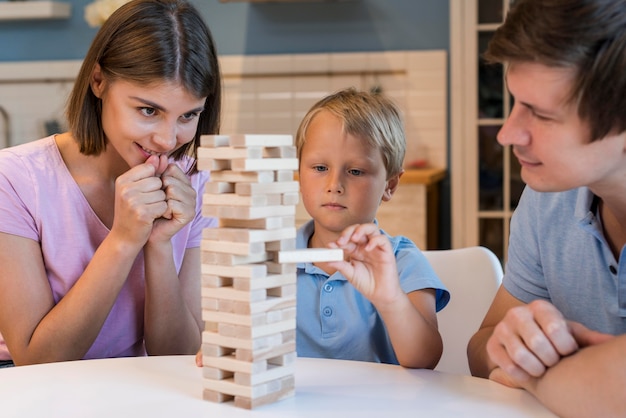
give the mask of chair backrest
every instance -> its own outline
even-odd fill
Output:
[[[435,370],[446,372],[470,375],[466,351],[468,342],[471,337],[478,329],[487,311],[502,280],[503,272],[502,266],[495,254],[485,247],[476,246],[447,250],[438,250],[424,251],[424,254],[441,280],[451,293],[450,303],[437,315],[439,328],[444,347],[442,357]]]

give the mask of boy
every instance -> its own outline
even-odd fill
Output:
[[[346,261],[298,265],[297,294],[297,354],[302,357],[324,357],[390,363],[415,368],[435,368],[442,352],[442,343],[437,326],[436,312],[447,305],[449,294],[417,247],[406,237],[391,237],[380,230],[375,222],[376,211],[381,202],[390,200],[399,183],[405,150],[405,138],[400,114],[393,103],[381,95],[346,89],[322,99],[311,108],[301,123],[296,136],[300,186],[304,206],[313,219],[299,229],[296,244],[298,248],[342,248],[347,256]]]
[[[471,373],[515,387],[525,388],[560,416],[626,416],[626,269],[623,265],[626,239],[626,79],[626,2],[611,0],[517,0],[489,45],[487,56],[490,60],[507,64],[507,85],[516,103],[498,135],[501,145],[510,145],[521,166],[521,175],[527,186],[512,220],[508,260],[503,283],[479,330],[468,344]]]

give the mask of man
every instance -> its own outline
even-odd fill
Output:
[[[490,61],[506,63],[506,84],[516,103],[497,137],[501,145],[510,145],[521,166],[521,175],[527,185],[512,220],[508,259],[503,282],[480,328],[467,346],[471,373],[508,385],[526,389],[557,414],[563,416],[626,416],[626,232],[626,0],[516,0],[503,24],[496,32],[485,55]]]

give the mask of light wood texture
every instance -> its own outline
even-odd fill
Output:
[[[202,318],[205,324],[202,345],[203,369],[203,399],[215,402],[234,400],[235,407],[250,409],[293,395],[294,391],[293,365],[295,357],[295,334],[296,320],[295,297],[296,267],[292,264],[282,264],[277,261],[276,249],[295,247],[295,206],[298,201],[298,183],[293,181],[293,171],[298,167],[291,135],[207,135],[202,137],[198,155],[198,166],[212,171],[213,176],[203,196],[203,214],[218,217],[220,227],[204,229],[201,250],[201,296]],[[264,171],[272,174],[259,182]],[[257,174],[252,176],[244,175],[249,171]]]
[[[278,263],[304,263],[308,262],[313,263],[317,262],[340,261],[344,259],[344,255],[343,250],[337,249],[309,248],[311,249],[305,249],[289,251],[278,251]]]

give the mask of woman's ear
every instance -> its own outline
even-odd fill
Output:
[[[90,80],[90,86],[93,93],[96,97],[101,98],[104,91],[105,85],[105,80],[102,73],[100,65],[96,63],[92,72]]]
[[[400,178],[404,173],[404,169],[402,169],[400,173],[388,179],[386,183],[386,187],[382,197],[383,202],[384,201],[389,201],[397,189],[399,185],[399,182]]]

